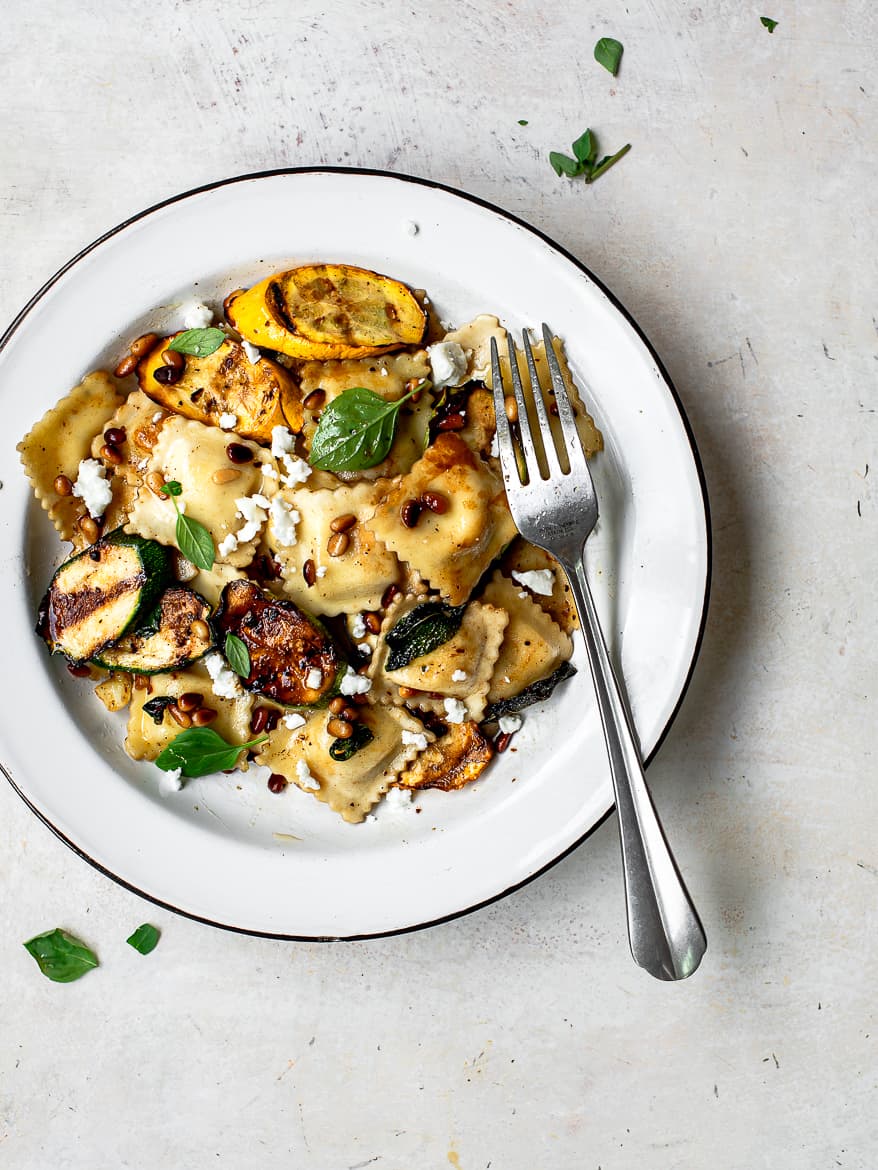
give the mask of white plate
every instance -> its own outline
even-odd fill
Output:
[[[114,364],[132,336],[178,323],[174,307],[193,294],[218,306],[224,294],[273,270],[309,261],[345,261],[382,271],[428,290],[443,319],[460,323],[480,312],[495,313],[513,329],[548,321],[565,342],[573,371],[606,439],[606,452],[593,462],[602,520],[588,547],[588,566],[614,654],[620,660],[645,755],[653,753],[678,708],[698,650],[706,606],[710,556],[706,496],[692,437],[671,384],[636,325],[579,263],[531,228],[496,208],[435,184],[374,172],[305,169],[247,176],[179,196],[123,224],[71,261],[20,314],[1,345],[0,382],[3,408],[1,609],[6,640],[5,667],[0,685],[0,751],[6,775],[34,811],[82,856],[122,883],[169,908],[227,928],[288,937],[352,937],[407,930],[473,909],[529,880],[585,837],[612,807],[611,784],[588,672],[577,646],[579,673],[547,706],[531,709],[511,751],[495,760],[484,779],[457,794],[427,793],[416,799],[421,811],[352,827],[296,788],[276,797],[255,776],[207,777],[166,799],[159,798],[156,768],[126,758],[120,717],[105,713],[87,683],[72,678],[33,633],[36,605],[62,549],[47,519],[31,498],[14,446],[36,419],[89,370]]]

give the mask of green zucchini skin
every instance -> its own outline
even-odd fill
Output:
[[[158,603],[157,621],[150,615],[145,623],[95,655],[91,662],[110,670],[149,675],[165,673],[185,667],[204,655],[214,646],[214,639],[208,623],[211,611],[209,603],[196,592],[181,585],[165,590]],[[193,624],[198,620],[203,628],[193,630]]]
[[[169,551],[157,543],[116,529],[61,565],[54,575],[40,606],[36,630],[53,654],[62,653],[71,663],[81,664],[90,660],[106,646],[117,640],[154,606],[171,575]]]
[[[291,601],[276,598],[248,580],[237,580],[226,584],[214,619],[218,644],[222,649],[227,634],[234,634],[243,641],[249,653],[251,668],[249,676],[240,680],[244,688],[253,693],[260,694],[284,706],[305,709],[325,707],[339,691],[340,683],[346,672],[347,664],[337,646],[322,624],[302,611]],[[307,688],[306,682],[311,669],[320,670],[321,682],[318,688]]]

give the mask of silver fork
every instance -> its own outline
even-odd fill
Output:
[[[505,395],[496,340],[491,339],[493,387],[499,453],[509,506],[517,528],[524,538],[554,555],[566,572],[580,620],[609,757],[620,832],[630,948],[635,962],[657,978],[667,981],[689,977],[698,967],[706,948],[705,934],[669,848],[645,783],[642,761],[633,725],[610,660],[584,568],[584,544],[599,518],[596,495],[548,326],[542,326],[547,361],[569,469],[565,474],[556,449],[528,335],[522,336],[548,478],[543,476],[511,335],[507,335],[511,375],[523,464],[521,472],[505,407]]]

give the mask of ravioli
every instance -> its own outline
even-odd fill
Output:
[[[501,608],[508,614],[509,620],[494,668],[487,700],[493,702],[518,694],[539,679],[545,678],[571,657],[573,648],[571,638],[530,597],[527,592],[497,571],[482,594],[484,601]]]

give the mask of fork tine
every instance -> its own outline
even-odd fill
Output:
[[[528,476],[528,482],[541,480],[543,478],[540,470],[537,451],[531,427],[517,359],[517,351],[511,334],[507,332],[507,342],[509,355],[510,369],[514,395],[518,410],[518,421],[520,432],[522,453]]]
[[[535,407],[543,442],[544,453],[550,477],[563,474],[563,471],[553,438],[543,395],[543,389],[539,381],[535,362],[529,337],[526,330],[522,334],[523,345],[526,357]]]
[[[554,348],[552,332],[544,322],[542,330],[548,367],[558,409],[558,415],[572,471],[574,470],[574,458],[579,465],[577,471],[585,470],[589,476],[584,452],[567,390]]]
[[[513,470],[518,468],[509,422],[505,412],[505,395],[496,339],[492,336],[490,340],[493,392],[496,423],[496,433],[502,473],[507,488],[511,488]]]

